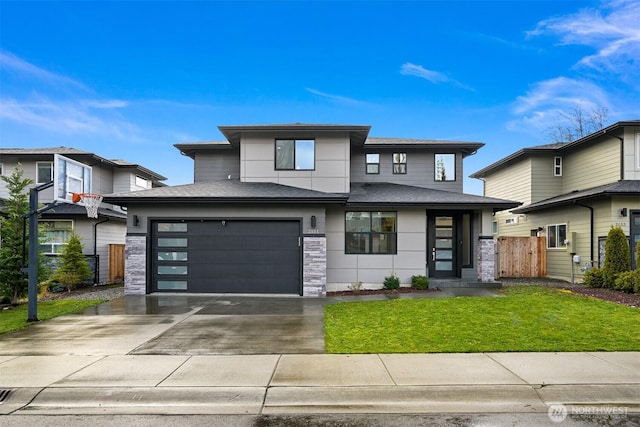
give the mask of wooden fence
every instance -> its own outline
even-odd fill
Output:
[[[546,237],[500,237],[498,240],[498,277],[521,277],[525,278],[534,277],[545,277],[547,273],[546,250]]]
[[[125,250],[125,244],[109,244],[109,283],[120,283],[124,281],[124,272]]]

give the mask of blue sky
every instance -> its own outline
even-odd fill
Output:
[[[591,1],[214,1],[175,2],[167,1],[0,1],[0,147],[70,147],[91,151],[103,157],[136,162],[168,177],[168,184],[192,183],[193,163],[172,146],[176,143],[222,140],[217,125],[267,124],[301,122],[310,123],[372,125],[370,136],[479,141],[487,145],[464,162],[466,176],[521,148],[551,142],[545,130],[558,122],[558,113],[580,105],[587,111],[595,107],[608,108],[608,124],[621,120],[640,119],[640,4],[637,0]],[[467,178],[464,192],[481,194],[482,182]]]

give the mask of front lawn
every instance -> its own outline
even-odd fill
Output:
[[[505,297],[475,297],[404,299],[387,301],[339,303],[325,307],[325,342],[327,353],[429,353],[452,352],[509,352],[630,351],[640,351],[640,309],[575,295],[565,291],[542,287],[522,286],[501,289]]]
[[[61,300],[38,302],[37,311],[37,318],[41,321],[64,315],[81,311],[88,307],[105,302],[107,300],[84,300],[62,299]],[[0,311],[0,334],[17,330],[32,324],[26,321],[28,317],[28,304],[23,304],[14,308]]]

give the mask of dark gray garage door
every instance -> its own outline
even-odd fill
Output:
[[[192,221],[157,221],[153,222],[152,279],[152,291],[184,291],[194,293],[259,293],[300,294],[301,264],[299,240],[300,232],[300,221],[220,220]]]

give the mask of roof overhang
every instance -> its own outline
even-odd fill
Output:
[[[640,181],[632,180],[624,180],[615,183],[591,188],[584,190],[579,190],[569,193],[523,206],[512,210],[513,213],[527,213],[586,202],[596,199],[608,197],[632,197],[636,198],[640,197]]]
[[[218,126],[218,128],[228,141],[233,145],[239,145],[242,134],[246,133],[267,132],[273,132],[277,134],[287,133],[294,134],[297,132],[344,132],[348,133],[352,144],[364,144],[370,130],[371,126],[365,125],[346,125],[324,124],[314,124],[295,123],[291,124],[252,125],[226,126]]]

